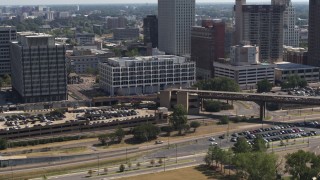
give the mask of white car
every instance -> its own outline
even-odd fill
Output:
[[[217,146],[219,144],[216,142],[212,142],[211,141],[210,146]]]
[[[215,139],[216,138],[213,137],[209,138],[209,141],[215,141]]]

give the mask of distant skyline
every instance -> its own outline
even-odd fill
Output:
[[[126,3],[131,3],[129,4],[136,3],[157,3],[157,0],[67,0],[69,1],[63,0],[13,0],[8,0],[10,1],[1,0],[0,5],[0,6],[11,5],[44,5],[65,4],[105,4]],[[196,0],[197,3],[228,3],[235,2],[234,0]],[[247,0],[247,3],[259,3],[270,2],[271,4],[271,0]],[[293,4],[295,2],[308,2],[308,0],[292,0]]]

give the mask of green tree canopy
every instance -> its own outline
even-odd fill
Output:
[[[150,123],[145,123],[147,124],[142,124],[134,128],[133,131],[134,139],[140,142],[148,141],[154,139],[156,139],[160,132],[160,128]]]
[[[0,150],[4,150],[7,149],[7,144],[8,144],[6,139],[4,139],[0,138]]]
[[[190,127],[194,129],[194,133],[198,127],[200,127],[201,124],[197,121],[193,121],[190,123]]]
[[[266,143],[262,137],[262,136],[259,135],[258,137],[254,139],[252,147],[252,150],[258,152],[266,152],[267,150],[267,148]]]
[[[281,84],[281,88],[284,89],[290,89],[299,87],[302,88],[307,86],[308,84],[306,80],[301,78],[299,77],[301,76],[295,75],[291,75],[293,76],[288,76],[286,81],[285,81]]]
[[[247,153],[239,153],[234,156],[233,162],[237,169],[237,175],[241,177],[244,177],[244,179],[253,180],[271,180],[276,178],[277,160],[277,156],[274,154],[269,154],[265,152],[249,152]]]
[[[125,136],[125,131],[120,127],[118,127],[114,133],[115,137],[117,138],[120,143]]]
[[[174,110],[173,112],[169,117],[170,122],[174,129],[178,130],[180,135],[187,122],[187,113],[183,105],[179,104],[174,108]]]
[[[238,141],[236,142],[232,148],[232,150],[236,153],[246,153],[251,152],[252,149],[251,146],[244,137],[242,137],[238,138]]]
[[[272,84],[266,79],[262,80],[257,83],[257,92],[260,93],[266,92],[270,92],[272,88]]]
[[[310,152],[306,152],[302,150],[300,150],[294,153],[286,155],[286,171],[290,173],[292,175],[293,179],[303,180],[312,179],[313,177],[317,177],[317,176],[320,171],[320,157],[315,155],[315,154]]]
[[[205,80],[200,81],[195,84],[194,86],[202,90],[223,91],[234,92],[239,92],[240,90],[240,86],[232,79],[225,77],[216,77],[216,78]]]

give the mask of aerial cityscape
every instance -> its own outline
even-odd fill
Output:
[[[316,180],[320,178],[320,0],[241,0],[219,1],[193,0],[115,1],[111,0],[47,1],[13,0],[0,2],[0,180],[80,180],[84,179],[101,180],[117,179],[122,180],[205,180],[209,179],[226,180]]]

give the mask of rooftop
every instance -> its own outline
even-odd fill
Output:
[[[288,70],[295,69],[307,69],[316,68],[320,68],[318,67],[310,66],[308,65],[298,64],[287,62],[279,62],[275,64],[277,65],[276,69]]]

